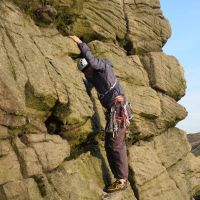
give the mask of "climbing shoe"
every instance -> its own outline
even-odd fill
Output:
[[[120,182],[120,180],[117,180],[105,189],[105,192],[110,193],[122,190],[124,190],[128,187],[128,183],[127,180],[123,183]]]

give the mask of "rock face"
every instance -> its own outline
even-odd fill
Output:
[[[177,102],[185,93],[186,86],[183,69],[176,58],[164,54],[161,49],[171,34],[170,25],[161,12],[159,0],[133,0],[75,1],[57,0],[49,5],[43,5],[44,1],[30,1],[28,5],[23,1],[14,1],[0,0],[0,7],[0,200],[81,200],[85,199],[92,200],[103,199],[122,200],[126,199],[135,200],[189,200],[200,192],[200,160],[191,153],[191,148],[184,131],[175,128],[176,124],[187,116],[187,110]],[[127,136],[130,174],[129,179],[130,185],[128,190],[112,195],[105,194],[102,189],[113,180],[106,158],[103,143],[102,131],[105,125],[104,112],[99,102],[95,90],[89,96],[83,82],[83,76],[76,67],[76,60],[79,56],[80,52],[77,46],[69,37],[63,35],[59,32],[78,35],[86,41],[96,56],[109,59],[113,64],[115,72],[126,93],[127,98],[133,106],[134,116],[131,123],[130,132]],[[27,7],[40,12],[41,20],[51,17],[44,27],[38,26],[39,19],[34,20],[38,15],[32,18],[21,10]],[[58,22],[64,26],[57,31],[56,26]],[[51,8],[53,14],[45,8]]]

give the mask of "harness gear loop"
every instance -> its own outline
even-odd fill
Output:
[[[126,102],[125,97],[123,96],[117,96],[113,101],[111,104],[111,107],[109,115],[109,122],[107,126],[106,127],[106,131],[112,133],[114,138],[118,133],[118,129],[120,128],[124,128],[128,129],[130,125],[130,120],[132,117],[132,110],[130,104],[131,103]]]

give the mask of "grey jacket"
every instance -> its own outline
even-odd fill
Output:
[[[85,76],[86,78],[95,88],[97,90],[99,99],[103,107],[108,108],[106,109],[110,108],[110,106],[115,97],[119,95],[124,95],[124,92],[122,88],[117,80],[112,68],[112,64],[110,61],[97,58],[92,54],[90,49],[87,45],[86,43],[81,43],[78,45],[81,51],[82,55],[87,61],[89,64],[94,70],[93,75],[90,77]]]

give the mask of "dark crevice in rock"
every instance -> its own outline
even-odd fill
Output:
[[[134,176],[135,177],[134,171],[129,167],[129,175],[128,179],[130,183],[132,189],[137,200],[140,200],[139,195],[139,191],[138,191],[134,178],[135,180]]]
[[[51,5],[49,5],[46,3],[44,4],[33,11],[33,18],[35,21],[36,25],[43,26],[50,25],[55,19],[57,15],[57,10]]]
[[[35,181],[38,187],[40,193],[42,197],[46,199],[47,198],[50,196],[53,197],[50,195],[54,195],[48,192],[52,191],[50,189],[49,191],[49,187],[50,185],[51,189],[53,189],[53,193],[55,194],[55,192],[58,197],[59,195],[57,191],[57,190],[48,177],[48,174],[38,174],[40,175],[35,175],[31,177],[35,180]],[[56,170],[55,168],[54,170],[47,172],[50,173]]]
[[[200,200],[200,193],[199,195],[200,191],[199,190],[199,193],[198,194],[193,196],[194,200]]]
[[[74,59],[75,63],[77,59],[81,58],[81,54],[72,53],[68,53],[67,57],[68,56],[72,58],[73,61]]]
[[[62,136],[61,132],[62,130],[63,122],[59,120],[56,116],[52,115],[51,115],[45,122],[46,127],[49,134],[56,134]]]
[[[116,39],[121,47],[125,49],[127,54],[127,56],[132,55],[134,55],[136,52],[135,53],[133,43],[129,38],[129,20],[127,14],[126,8],[127,2],[126,4],[125,0],[123,0],[123,9],[124,17],[126,24],[126,33],[124,39],[119,39],[117,36]]]
[[[129,40],[128,39],[123,47],[124,47],[124,48],[127,52],[127,56],[136,54],[134,50],[133,42],[132,42]]]
[[[55,4],[54,6],[56,9],[58,13],[53,23],[54,23],[58,30],[62,35],[67,36],[73,34],[70,29],[70,25],[74,23],[80,15],[81,11],[83,8],[84,1],[68,1],[64,3]],[[74,12],[74,9],[76,9],[76,12]]]
[[[56,67],[52,61],[53,60],[48,59],[48,61],[49,63],[58,75],[61,76],[62,79],[61,73],[58,71]],[[55,80],[54,82],[52,78],[51,77],[53,83],[54,83],[55,86]],[[50,75],[48,71],[49,77]],[[43,54],[43,56],[44,56],[44,55]],[[48,69],[48,68],[47,67],[47,69]],[[56,87],[55,88],[56,90]],[[58,92],[57,91],[57,93],[58,93]]]
[[[95,40],[102,41],[106,41],[107,39],[100,35],[94,32],[93,32],[89,34],[82,34],[84,35],[80,36],[80,39],[86,43],[89,43]]]
[[[3,200],[7,200],[7,197],[5,196],[7,196],[5,191],[3,187],[3,185],[7,184],[5,183],[3,184],[1,184],[0,187],[0,199]]]
[[[45,197],[47,194],[46,185],[45,187],[45,182],[44,177],[45,179],[44,175],[38,175],[36,176],[37,175],[33,176],[32,177],[35,181],[37,184],[39,190],[42,197]]]
[[[50,134],[56,134],[62,136],[61,132],[62,130],[62,126],[64,125],[62,121],[56,116],[55,117],[54,113],[57,107],[60,103],[59,104],[59,100],[57,100],[53,108],[51,108],[50,113],[51,111],[51,115],[47,118],[45,122],[44,122],[47,129],[47,132]]]
[[[71,149],[70,156],[65,159],[66,160],[68,161],[74,159],[78,158],[81,154],[85,153],[92,150],[97,144],[98,146],[98,143],[96,139],[94,138],[96,137],[98,133],[90,133],[85,141],[79,144],[71,146]]]

